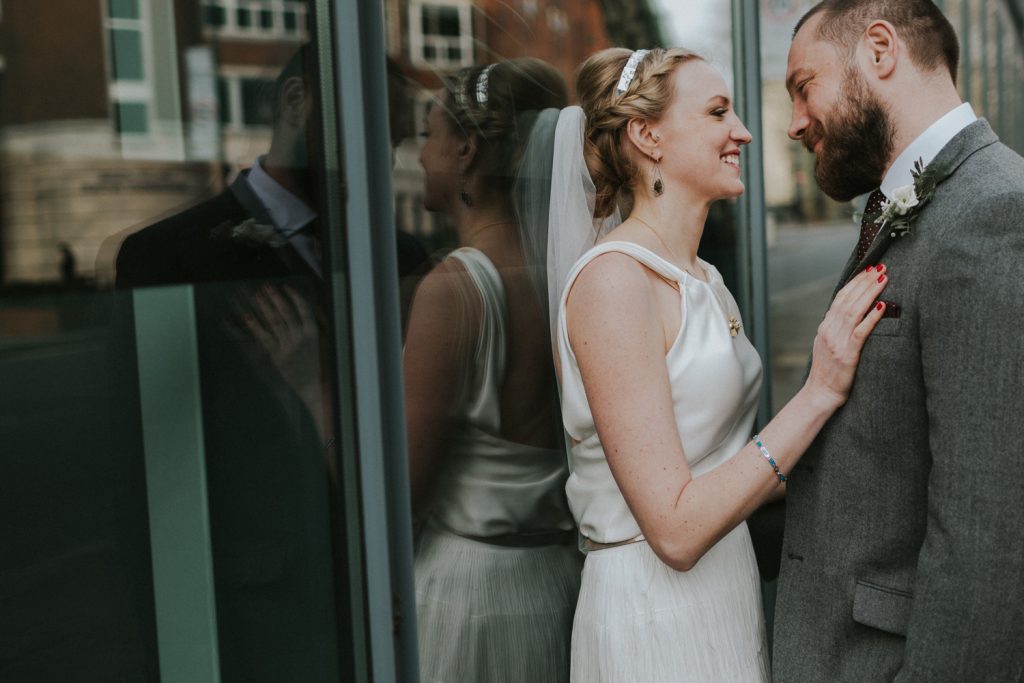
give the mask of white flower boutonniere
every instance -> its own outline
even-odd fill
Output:
[[[258,223],[251,218],[233,227],[231,233],[232,238],[258,245],[266,245],[272,247],[280,247],[287,243],[287,239],[272,225]]]
[[[284,246],[288,241],[274,225],[258,223],[255,219],[249,218],[236,225],[226,221],[213,229],[212,236],[216,238],[229,240],[252,247],[267,246],[273,248]]]
[[[893,191],[893,196],[883,204],[881,210],[873,219],[874,223],[878,224],[889,230],[892,237],[901,237],[911,232],[912,225],[925,205],[930,201],[938,184],[949,175],[945,168],[931,164],[925,167],[921,158],[914,163],[914,168],[911,172],[914,184],[900,187]]]

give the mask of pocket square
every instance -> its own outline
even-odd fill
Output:
[[[896,303],[879,299],[879,303],[885,304],[885,308],[882,318],[899,318],[901,314],[901,307]]]

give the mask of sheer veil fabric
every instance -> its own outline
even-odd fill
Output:
[[[594,219],[596,188],[590,176],[584,157],[584,140],[585,114],[579,106],[571,106],[558,111],[549,108],[540,114],[532,132],[521,163],[515,191],[521,234],[528,263],[545,265],[543,269],[537,268],[534,282],[541,294],[541,300],[547,302],[550,330],[554,330],[561,296],[570,272],[580,257],[602,237],[621,222],[619,212],[603,219]]]

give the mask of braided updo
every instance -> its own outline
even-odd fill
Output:
[[[479,172],[494,179],[503,178],[510,184],[522,149],[537,113],[546,108],[560,108],[566,106],[568,99],[566,84],[559,72],[546,62],[533,58],[519,58],[496,63],[490,66],[474,66],[463,69],[444,81],[444,87],[447,92],[449,120],[453,126],[453,130],[465,136],[476,135],[481,143],[481,151],[475,163]],[[483,88],[486,99],[482,104],[478,98],[478,88]]]
[[[633,51],[625,48],[609,48],[596,53],[585,61],[577,74],[576,89],[586,120],[584,139],[584,153],[587,165],[596,188],[595,217],[602,218],[613,214],[621,193],[630,197],[641,174],[623,143],[627,122],[634,117],[656,122],[662,117],[671,102],[673,91],[671,75],[677,67],[689,61],[703,58],[697,54],[681,48],[654,48],[640,61],[635,75],[624,93],[618,94],[616,90],[622,70]]]

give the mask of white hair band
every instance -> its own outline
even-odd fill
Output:
[[[481,106],[487,105],[488,99],[488,90],[489,72],[494,68],[495,64],[490,64],[480,74],[477,78],[475,95],[477,103]]]
[[[620,95],[626,92],[636,73],[638,66],[649,52],[647,49],[641,49],[633,52],[629,58],[621,73],[616,90],[616,93]]]

